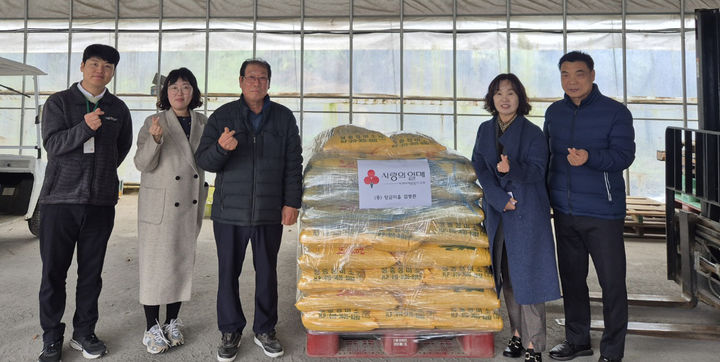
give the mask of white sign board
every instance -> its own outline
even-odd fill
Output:
[[[358,160],[359,209],[397,208],[431,206],[432,201],[431,194],[431,179],[428,159],[415,159],[411,160]]]

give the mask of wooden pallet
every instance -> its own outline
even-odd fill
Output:
[[[629,237],[656,238],[664,238],[666,222],[665,204],[659,202],[645,197],[633,196],[628,196],[626,200],[627,206],[626,205],[627,212],[624,224],[624,236]]]

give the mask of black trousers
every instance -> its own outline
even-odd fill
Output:
[[[246,325],[246,321],[239,296],[239,284],[238,279],[241,273],[248,243],[252,245],[253,263],[255,271],[255,309],[253,325],[254,333],[266,333],[274,329],[278,319],[277,306],[278,302],[277,281],[277,256],[279,251],[283,229],[283,225],[241,226],[214,222],[213,225],[218,257],[219,279],[217,302],[218,327],[221,332],[241,332]]]
[[[114,206],[74,205],[41,205],[42,209],[40,227],[40,251],[42,262],[42,277],[39,295],[40,321],[43,332],[43,341],[48,344],[63,338],[65,325],[61,322],[66,305],[66,279],[68,269],[72,262],[75,247],[77,244],[77,265],[76,308],[73,319],[73,337],[82,337],[93,333],[98,319],[98,300],[102,286],[101,276],[108,240],[113,229],[115,212]]]
[[[603,315],[605,328],[601,340],[600,351],[603,356],[615,359],[623,357],[628,320],[628,311],[626,281],[626,257],[623,236],[623,219],[612,220],[555,213],[555,227],[557,242],[558,263],[562,287],[566,325],[565,329],[567,342],[582,345],[590,345],[590,309],[587,283],[588,267],[588,255],[592,258],[602,291]]]

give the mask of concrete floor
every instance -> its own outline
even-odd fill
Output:
[[[144,328],[144,315],[137,299],[136,195],[123,195],[118,206],[115,228],[109,244],[103,276],[105,285],[99,301],[100,319],[95,332],[108,344],[109,354],[101,359],[107,361],[213,361],[219,336],[216,325],[215,300],[217,277],[216,253],[210,220],[205,221],[198,245],[192,301],[183,304],[180,316],[185,322],[186,344],[162,355],[150,356],[140,342]],[[0,223],[0,327],[0,361],[33,361],[42,349],[41,330],[39,326],[37,298],[41,266],[37,240],[28,232],[26,221],[18,220]],[[301,324],[298,311],[294,308],[296,275],[295,264],[297,229],[287,228],[279,259],[279,301],[280,319],[277,329],[286,351],[283,361],[307,361],[313,359],[305,355],[305,331]],[[627,240],[626,247],[628,258],[628,293],[644,294],[679,295],[679,285],[665,279],[665,244],[659,241]],[[627,335],[625,361],[718,361],[718,342]],[[630,307],[630,321],[688,323],[720,325],[720,311],[704,304],[692,309],[678,309]],[[555,318],[562,318],[562,301],[555,301],[547,304],[548,330],[548,348],[564,340],[563,329],[555,323]],[[240,281],[243,300],[247,314],[251,320],[254,274],[251,262],[247,262]],[[239,357],[254,360],[267,359],[254,344],[248,327],[242,341]],[[75,265],[72,265],[67,283],[69,293],[64,322],[70,326],[74,309]],[[495,336],[495,358],[488,360],[509,361],[500,354],[510,334],[507,327]],[[72,332],[68,326],[63,353],[63,361],[82,361],[82,356],[66,343]],[[591,332],[595,356],[575,359],[580,362],[597,361],[600,332]],[[602,305],[593,302],[592,309],[594,319],[602,318]],[[600,291],[595,276],[591,275],[589,283],[591,291]],[[445,360],[468,361],[464,357]],[[384,359],[403,361],[410,359]],[[504,319],[507,314],[501,309]]]

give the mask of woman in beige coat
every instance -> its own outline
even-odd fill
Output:
[[[183,344],[182,323],[178,316],[181,303],[190,299],[197,238],[200,231],[208,189],[204,179],[204,171],[196,165],[194,155],[207,120],[205,116],[192,110],[202,104],[195,76],[187,68],[180,68],[170,72],[163,85],[157,106],[165,111],[148,117],[139,132],[134,162],[141,175],[141,180],[138,205],[139,273],[139,300],[144,307],[147,324],[143,339],[148,352],[153,354],[165,351],[170,347]],[[159,324],[160,304],[167,304],[165,324]]]

